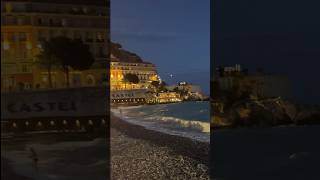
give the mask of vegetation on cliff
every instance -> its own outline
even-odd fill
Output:
[[[280,97],[260,97],[250,91],[250,86],[245,90],[240,90],[235,87],[235,88],[229,91],[221,91],[216,83],[214,83],[213,94],[214,94],[212,106],[214,115],[211,122],[214,127],[262,127],[275,126],[289,124],[301,125],[308,124],[320,124],[320,110],[319,106],[304,106],[293,103]]]

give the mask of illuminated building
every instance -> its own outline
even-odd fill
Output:
[[[160,92],[157,97],[156,100],[157,103],[166,103],[181,102],[182,100],[179,94],[175,92]]]
[[[149,92],[145,89],[137,89],[135,90],[123,90],[111,91],[111,101],[112,103],[121,104],[143,104],[148,103],[148,101],[150,94],[146,93]]]
[[[80,39],[85,43],[89,45],[91,51],[95,58],[95,62],[89,70],[81,71],[70,71],[70,87],[97,86],[102,85],[108,78],[106,70],[108,66],[107,48],[108,36],[108,10],[107,3],[99,0],[19,0],[1,0],[1,85],[1,92],[7,91],[43,89],[49,88],[48,75],[47,71],[39,67],[34,61],[41,48],[41,41],[49,40],[53,37],[62,36],[68,37],[72,39]],[[52,70],[52,76],[53,88],[62,88],[66,87],[66,79],[64,73],[58,68]]]
[[[111,91],[118,90],[123,90],[142,89],[146,89],[150,88],[152,81],[159,81],[159,77],[157,74],[156,68],[154,64],[149,63],[145,62],[124,62],[116,61],[112,55],[111,54],[110,75],[110,83]],[[139,83],[136,84],[132,83],[125,82],[124,78],[125,74],[132,74],[136,75],[139,79]]]

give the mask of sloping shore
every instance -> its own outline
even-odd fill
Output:
[[[111,119],[111,169],[112,179],[209,179],[208,163],[209,157],[209,143],[198,142],[187,138],[165,134],[159,132],[148,130],[141,126],[133,125],[119,119],[119,118],[112,116]]]
[[[112,179],[209,179],[208,165],[209,147],[208,143],[199,142],[186,138],[161,133],[145,129],[144,127],[133,125],[112,116],[111,121],[111,135],[110,139],[111,151],[111,171]],[[43,179],[53,179],[59,177],[67,179],[86,179],[105,179],[107,174],[107,169],[109,164],[107,146],[104,142],[109,140],[102,138],[98,138],[85,133],[81,134],[72,133],[60,134],[27,134],[15,137],[11,141],[5,142],[5,146],[2,150],[2,179],[35,179],[40,177]],[[39,170],[37,174],[33,174],[34,170],[30,157],[29,146],[34,148],[38,155],[39,160],[38,165]]]

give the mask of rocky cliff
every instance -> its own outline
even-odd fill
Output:
[[[140,63],[144,62],[141,57],[140,57],[136,54],[126,50],[122,48],[122,44],[121,46],[120,44],[111,42],[111,53],[112,57],[111,60],[114,61],[125,62]]]
[[[214,116],[212,120],[213,127],[229,126],[227,127],[260,127],[275,126],[289,124],[303,125],[306,124],[320,124],[320,111],[319,107],[313,107],[313,108],[297,105],[279,98],[271,98],[267,99],[249,99],[236,102],[227,108],[223,108],[223,102],[216,102],[214,106]]]

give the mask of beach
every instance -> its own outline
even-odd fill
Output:
[[[111,169],[112,179],[209,179],[208,163],[209,151],[209,144],[207,143],[196,141],[186,138],[162,133],[146,129],[144,127],[130,124],[113,116],[111,118]]]
[[[162,133],[146,129],[143,126],[133,125],[121,120],[117,117],[111,116],[110,140],[111,152],[111,164],[109,164],[108,155],[108,135],[101,137],[85,133],[49,134],[26,134],[13,137],[7,141],[2,142],[2,179],[14,180],[15,179],[42,179],[46,180],[57,179],[61,179],[70,180],[75,178],[80,179],[108,179],[107,167],[111,165],[111,179],[209,179],[208,165],[209,147],[208,143],[196,141],[191,139]],[[37,153],[39,159],[38,166],[38,170],[36,173],[29,151],[29,147],[33,147]]]

